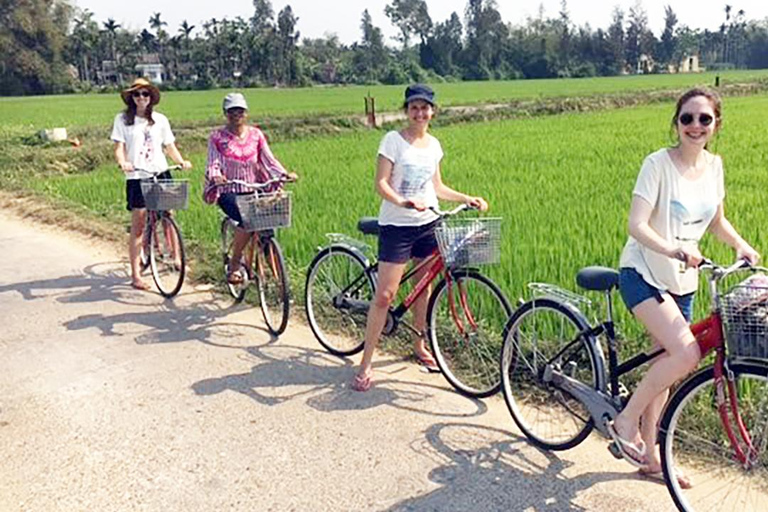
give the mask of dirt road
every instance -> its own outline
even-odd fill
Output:
[[[501,398],[475,402],[454,393],[439,375],[422,374],[412,363],[384,357],[377,359],[378,385],[367,393],[356,393],[347,387],[357,360],[340,360],[324,352],[297,315],[284,337],[274,341],[263,328],[259,312],[187,286],[173,302],[128,288],[122,250],[34,224],[0,211],[0,309],[3,318],[0,334],[0,511],[138,511],[303,510],[644,511],[671,510],[671,501],[663,485],[638,479],[630,466],[609,456],[603,441],[594,437],[570,452],[544,454],[528,445],[514,426]]]

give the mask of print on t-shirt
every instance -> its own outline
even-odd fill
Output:
[[[153,147],[151,131],[151,127],[149,125],[144,128],[143,132],[144,136],[143,144],[139,154],[139,158],[141,162],[148,163],[153,161],[153,157],[154,151]]]
[[[676,235],[676,239],[681,242],[688,243],[692,242],[697,243],[701,233],[702,224],[714,217],[717,206],[703,202],[692,204],[687,207],[678,200],[673,200],[670,205],[670,213],[673,219],[678,223],[680,232]]]
[[[425,193],[428,182],[432,179],[432,175],[434,170],[434,163],[425,158],[421,161],[416,163],[409,163],[404,165],[403,172],[403,177],[398,191],[403,197],[411,199],[422,197]]]

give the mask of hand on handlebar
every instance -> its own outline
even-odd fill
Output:
[[[673,254],[673,257],[685,263],[686,268],[697,268],[705,259],[700,252],[697,247],[678,247]]]
[[[289,182],[294,182],[298,181],[299,177],[298,173],[292,172],[288,172],[286,175],[286,181]]]
[[[749,263],[751,266],[755,266],[759,262],[761,258],[759,253],[753,248],[748,244],[746,243],[737,249],[737,259],[742,259]]]
[[[466,202],[466,204],[481,211],[487,211],[489,207],[487,202],[481,197],[474,197],[470,196]]]
[[[132,163],[127,161],[120,164],[118,164],[118,166],[124,173],[128,173],[134,171],[134,167]]]
[[[193,168],[192,163],[188,160],[184,160],[180,163],[179,164],[182,170],[189,170]]]
[[[426,210],[427,206],[425,202],[421,200],[417,199],[404,199],[401,205],[402,207],[410,209],[414,209],[420,212]]]
[[[220,176],[214,176],[210,179],[215,185],[219,186],[224,184],[228,181],[226,177],[222,175],[218,175]]]

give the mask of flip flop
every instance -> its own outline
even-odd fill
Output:
[[[658,482],[664,484],[666,483],[664,478],[663,471],[652,471],[645,468],[639,468],[638,473],[641,477]],[[689,479],[685,475],[675,472],[676,477],[680,488],[685,489],[690,489],[694,486]]]
[[[242,269],[236,270],[227,272],[227,283],[234,285],[238,285],[243,284],[244,280]]]
[[[369,390],[372,386],[372,381],[370,373],[365,375],[356,374],[352,381],[351,385],[352,389],[358,392],[365,392]]]
[[[423,357],[415,353],[414,354],[418,364],[422,366],[429,373],[440,373],[440,369],[433,357],[430,354],[429,358]]]
[[[614,444],[625,460],[632,465],[638,468],[643,468],[647,465],[645,461],[645,445],[638,446],[634,443],[623,438],[619,435],[614,426],[613,421],[609,421],[606,426],[609,434]]]

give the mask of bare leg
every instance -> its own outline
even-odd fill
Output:
[[[232,248],[232,254],[229,265],[229,270],[231,273],[240,269],[243,250],[253,234],[240,228],[236,228]]]
[[[633,313],[666,351],[667,355],[654,363],[649,369],[639,384],[626,407],[615,419],[614,424],[619,436],[638,445],[640,440],[639,424],[640,418],[646,411],[656,415],[655,421],[651,416],[647,420],[647,428],[655,430],[660,410],[657,401],[666,396],[670,386],[695,369],[701,357],[699,350],[688,324],[675,303],[669,296],[665,296],[664,302],[660,303],[655,299],[648,299],[635,307]]]
[[[414,345],[414,353],[419,359],[431,362],[435,362],[431,353],[426,347],[425,341],[426,323],[426,318],[429,298],[431,294],[431,285],[429,285],[425,291],[415,300],[412,306],[414,327],[422,334],[416,338]],[[429,268],[423,268],[412,277],[413,284],[418,283],[428,272]],[[425,259],[415,259],[415,265],[419,264]]]
[[[399,288],[399,283],[404,271],[406,264],[384,262],[380,262],[378,270],[378,281],[375,295],[368,312],[363,355],[358,373],[360,377],[371,376],[372,357],[386,320],[388,310],[391,303],[396,295]]]
[[[146,290],[150,288],[141,278],[140,258],[142,241],[146,219],[146,209],[133,209],[131,216],[131,227],[129,239],[129,257],[131,269],[131,273],[132,287],[139,289]]]

